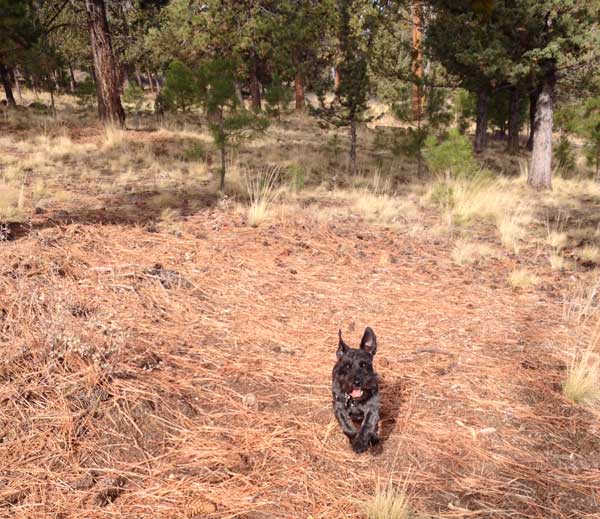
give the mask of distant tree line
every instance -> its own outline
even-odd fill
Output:
[[[557,111],[583,99],[588,108],[579,115],[594,118],[598,112],[600,51],[599,0],[211,0],[0,0],[0,75],[8,107],[17,106],[22,85],[38,91],[75,93],[91,86],[79,83],[76,72],[84,71],[94,90],[101,121],[124,127],[126,115],[121,98],[128,88],[155,91],[158,110],[183,110],[203,106],[218,142],[228,141],[224,132],[228,124],[233,132],[264,126],[260,119],[245,114],[246,98],[251,112],[280,116],[292,100],[295,111],[308,110],[325,124],[348,128],[350,136],[349,160],[351,172],[356,172],[357,126],[378,116],[369,109],[369,100],[376,97],[391,107],[394,114],[411,126],[417,149],[429,132],[453,122],[464,132],[472,115],[475,123],[474,151],[485,151],[492,124],[506,137],[507,153],[518,153],[523,126],[528,126],[527,147],[533,150],[528,182],[534,188],[552,188],[552,137]],[[307,106],[306,90],[316,93],[319,103]],[[595,135],[592,123],[585,135]],[[219,70],[224,83],[213,76]],[[449,103],[454,106],[454,116],[449,114]],[[170,85],[164,85],[170,70]]]

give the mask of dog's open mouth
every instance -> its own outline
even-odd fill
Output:
[[[351,397],[355,399],[359,398],[363,396],[363,390],[360,388],[354,388],[350,394]]]

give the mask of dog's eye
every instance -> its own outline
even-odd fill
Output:
[[[365,362],[361,362],[360,365],[361,368],[365,368],[366,367],[366,363]]]
[[[344,369],[348,370],[351,369],[351,364],[348,363],[343,365]]]

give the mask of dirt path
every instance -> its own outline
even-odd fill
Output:
[[[258,230],[244,226],[240,216],[218,207],[193,216],[181,226],[181,236],[124,225],[73,225],[45,229],[16,241],[0,244],[0,347],[4,353],[0,369],[0,513],[12,517],[182,517],[192,509],[217,507],[215,518],[322,518],[361,517],[361,504],[373,494],[378,479],[406,482],[413,509],[437,518],[596,518],[600,493],[600,427],[590,414],[565,402],[559,390],[565,367],[562,351],[570,333],[562,324],[562,302],[552,287],[517,294],[508,288],[505,278],[513,267],[508,260],[487,260],[482,266],[454,267],[449,259],[449,244],[367,227],[353,220],[321,225],[305,215]],[[366,324],[375,328],[380,344],[375,364],[383,380],[384,442],[379,450],[359,457],[350,450],[330,412],[330,380],[338,327],[356,344]]]

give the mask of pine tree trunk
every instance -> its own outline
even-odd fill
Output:
[[[16,89],[18,99],[21,104],[23,100],[22,95],[20,83],[18,77],[18,71],[16,67],[14,67],[10,69],[12,80],[15,86],[15,91]]]
[[[478,91],[477,104],[476,127],[474,149],[476,153],[480,153],[485,149],[487,142],[488,109],[489,101],[489,97],[487,88],[483,87]]]
[[[152,73],[150,77],[154,80],[156,92],[159,94],[161,90],[161,85],[159,81],[158,76],[154,73]]]
[[[251,105],[252,110],[256,112],[262,111],[261,101],[260,84],[258,78],[258,62],[256,54],[253,51],[251,56],[250,79]]]
[[[337,65],[335,68],[334,66],[334,91],[336,95],[336,98],[339,98],[338,92],[340,87],[341,80],[339,68]]]
[[[70,89],[71,93],[75,93],[77,84],[76,85],[76,80],[75,78],[73,69],[71,64],[69,62],[69,70],[70,78],[69,76]]]
[[[356,122],[354,117],[351,118],[350,129],[351,142],[350,153],[350,175],[355,176],[357,172],[356,155],[356,145],[357,141]]]
[[[9,75],[8,71],[4,64],[0,62],[0,75],[3,85],[5,92],[7,103],[9,107],[17,107],[16,102],[13,93]]]
[[[155,92],[155,88],[153,82],[152,77],[147,67],[145,67],[145,73],[148,79],[148,81],[151,92]]]
[[[139,64],[136,63],[134,67],[134,72],[137,84],[138,84],[139,88],[143,90],[145,88],[144,87],[141,75],[141,70]]]
[[[412,7],[412,20],[413,24],[412,31],[412,71],[413,75],[412,100],[412,115],[415,120],[421,118],[422,106],[422,87],[421,83],[423,75],[422,40],[422,22],[421,17],[422,11],[418,0],[413,0]]]
[[[516,155],[519,150],[519,108],[520,94],[517,87],[512,87],[510,92],[509,111],[508,134],[508,144],[507,151],[512,155]]]
[[[305,107],[305,103],[304,84],[302,73],[300,66],[297,63],[294,82],[295,98],[295,107],[296,111],[303,111]]]
[[[527,150],[533,150],[533,143],[535,131],[535,117],[537,106],[538,99],[540,94],[540,90],[538,86],[534,91],[530,93],[529,100],[530,101],[529,112],[530,123],[529,134],[527,145]]]
[[[91,43],[91,47],[96,80],[99,116],[104,123],[112,124],[123,127],[125,123],[125,113],[122,106],[119,93],[118,72],[117,66],[112,49],[104,0],[86,0],[86,6]]]
[[[552,149],[553,115],[555,87],[556,81],[556,72],[553,68],[544,79],[541,92],[537,102],[537,106],[535,119],[532,157],[529,171],[528,184],[537,189],[552,189]]]

